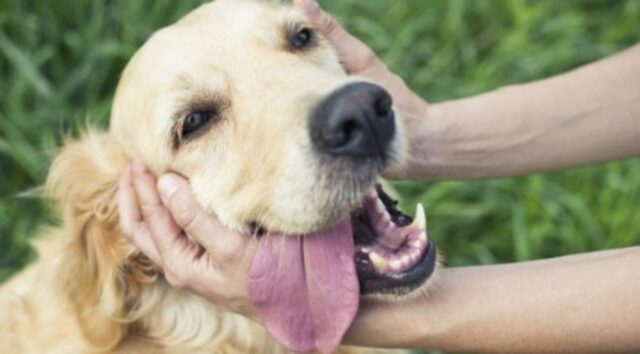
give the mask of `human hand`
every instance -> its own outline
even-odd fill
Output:
[[[247,279],[256,248],[256,243],[247,236],[225,229],[216,218],[207,214],[194,199],[187,180],[175,174],[164,175],[157,181],[141,162],[135,161],[120,179],[118,194],[120,225],[125,236],[158,266],[162,268],[165,279],[174,287],[190,291],[219,306],[257,320],[257,314],[249,299],[247,291]]]
[[[294,7],[305,13],[317,31],[321,33],[329,42],[335,50],[347,74],[358,76],[368,79],[385,88],[393,98],[395,108],[402,118],[409,141],[410,154],[414,154],[413,148],[417,146],[416,137],[412,133],[421,130],[419,128],[424,125],[424,120],[427,116],[428,103],[412,91],[406,84],[404,80],[394,73],[384,64],[370,47],[349,33],[328,13],[321,8],[315,0],[294,0]],[[400,170],[386,171],[385,177],[406,177],[409,173],[410,166],[402,166]]]

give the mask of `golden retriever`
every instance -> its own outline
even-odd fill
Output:
[[[115,197],[119,177],[134,156],[139,156],[155,174],[173,170],[187,177],[200,204],[228,227],[261,238],[263,233],[285,235],[329,234],[334,224],[342,226],[352,248],[349,259],[331,260],[353,271],[331,276],[358,279],[348,295],[390,299],[416,292],[432,274],[436,258],[433,245],[427,240],[421,207],[415,221],[402,213],[376,183],[381,171],[401,162],[405,151],[402,122],[392,108],[390,97],[383,89],[364,80],[346,76],[334,51],[297,11],[285,5],[245,0],[221,0],[202,6],[173,25],[157,32],[134,56],[123,73],[114,101],[109,132],[88,131],[80,140],[68,141],[52,165],[46,187],[61,212],[61,226],[50,228],[36,243],[40,258],[0,288],[0,353],[84,353],[89,352],[174,353],[270,353],[315,349],[281,344],[263,327],[243,317],[217,308],[196,296],[170,287],[159,270],[120,234]],[[257,303],[268,303],[274,298],[258,280],[250,285]],[[258,272],[276,272],[259,266],[278,260],[277,252],[263,263],[254,264]],[[378,350],[340,347],[341,352],[374,353]],[[271,317],[278,326],[278,313]]]

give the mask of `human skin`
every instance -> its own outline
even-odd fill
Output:
[[[416,179],[466,179],[514,176],[626,158],[640,154],[640,64],[640,45],[613,56],[562,75],[532,83],[504,88],[470,98],[430,105],[410,90],[401,78],[391,72],[367,46],[349,34],[311,0],[295,0],[295,5],[307,14],[311,22],[335,47],[348,73],[365,77],[382,85],[389,91],[408,128],[411,149],[408,165],[387,175]],[[345,338],[346,343],[368,346],[399,347],[494,353],[539,353],[638,352],[640,344],[640,247],[515,264],[441,269],[435,287],[426,294],[391,303],[364,301],[353,326]],[[163,176],[156,187],[155,178],[138,163],[122,179],[119,192],[121,222],[124,233],[153,260],[163,267],[171,284],[190,290],[219,305],[257,319],[244,288],[219,286],[232,279],[236,285],[243,283],[255,246],[248,237],[222,229],[214,217],[204,214],[193,198],[187,181],[174,174]],[[197,244],[184,237],[184,228]],[[207,241],[211,234],[217,234],[216,241]]]

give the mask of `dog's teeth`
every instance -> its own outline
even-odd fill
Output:
[[[369,255],[369,258],[378,273],[382,273],[386,270],[387,260],[375,252],[371,252]]]
[[[419,203],[416,208],[416,211],[414,221],[413,220],[412,226],[421,230],[425,230],[426,228],[426,217],[423,205]]]
[[[399,258],[389,261],[389,267],[391,271],[395,273],[399,272],[403,269],[403,265],[404,263],[402,258]]]
[[[410,241],[409,245],[414,249],[417,250],[422,250],[426,245],[426,232],[421,232],[420,236]]]
[[[387,225],[391,223],[391,219],[387,212],[383,213],[382,221],[383,225]]]
[[[376,204],[376,210],[380,213],[384,215],[387,215],[386,208],[380,199],[377,199]]]
[[[406,269],[410,266],[411,262],[412,261],[410,256],[408,255],[404,255],[401,259],[402,265],[402,269]]]

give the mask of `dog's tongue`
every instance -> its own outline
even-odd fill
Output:
[[[259,311],[263,322],[271,334],[282,344],[292,351],[303,353],[314,351],[329,353],[335,351],[357,312],[359,301],[359,289],[354,260],[354,247],[350,219],[325,231],[302,237],[296,237],[281,235],[268,235],[260,239],[257,252],[253,262],[248,281],[248,287],[250,298]]]

